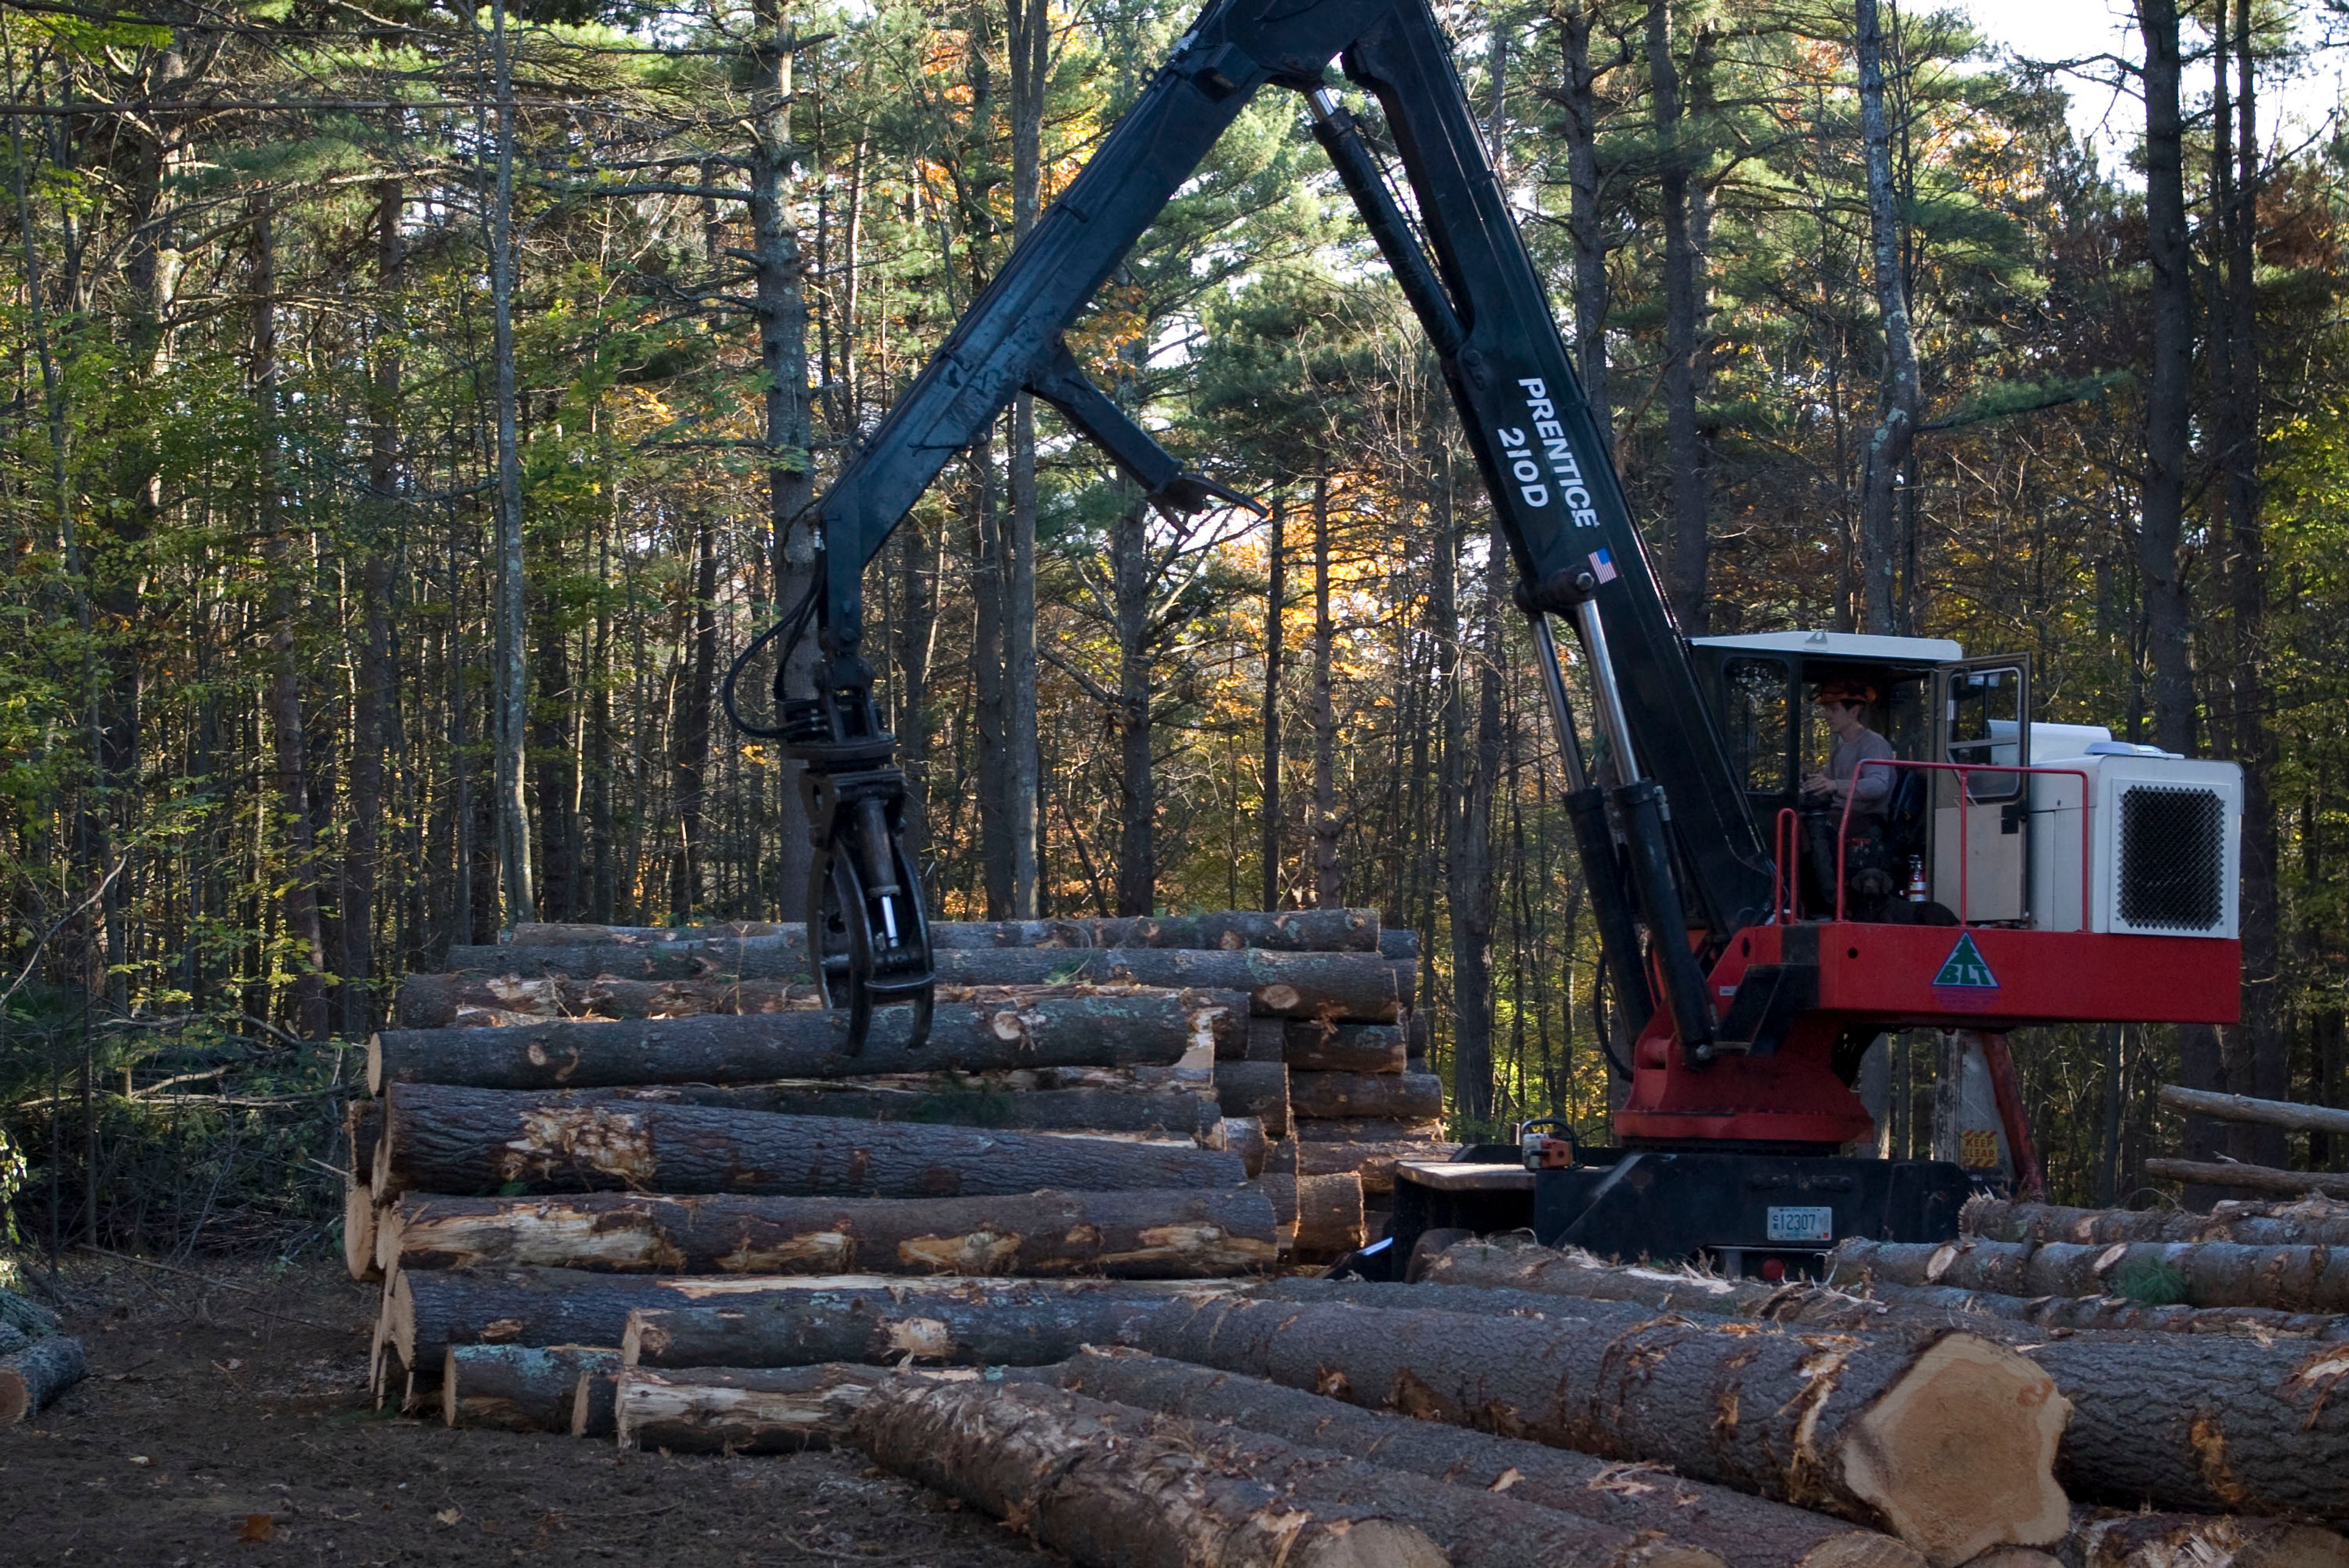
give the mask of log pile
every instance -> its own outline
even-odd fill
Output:
[[[1351,1167],[1298,1170],[1287,1060],[1251,1058],[1257,1030],[1351,1033],[1358,1077],[1400,1079],[1415,962],[1386,954],[1374,911],[1315,910],[1108,920],[946,923],[936,928],[942,980],[927,1043],[909,1050],[903,1010],[885,1010],[858,1050],[811,986],[799,928],[750,923],[696,930],[533,924],[497,946],[453,949],[447,972],[409,976],[367,1054],[369,1097],[349,1111],[345,1243],[351,1272],[383,1283],[373,1372],[381,1392],[460,1423],[561,1428],[612,1426],[620,1340],[629,1312],[740,1303],[727,1287],[923,1277],[1189,1282],[1256,1275],[1363,1244],[1362,1182]],[[1106,1308],[1090,1298],[1048,1309],[1093,1325]],[[1372,1062],[1367,1029],[1389,1049]]]

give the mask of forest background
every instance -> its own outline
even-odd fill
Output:
[[[719,680],[807,569],[809,504],[1164,57],[1188,16],[1182,0],[657,7],[550,0],[468,11],[395,0],[0,2],[0,1220],[32,1246],[309,1248],[332,1236],[339,1105],[398,976],[518,918],[651,923],[795,916],[806,855],[777,753],[727,728]],[[2141,0],[2139,51],[2064,72],[1993,57],[1960,15],[1865,0],[1475,0],[1438,8],[1685,629],[1718,633],[1818,627],[1940,636],[2033,658],[2039,711],[2246,768],[2244,1025],[2036,1031],[2016,1041],[2058,1199],[2128,1200],[2147,1154],[2228,1147],[2155,1104],[2163,1081],[2344,1104],[2343,856],[2349,853],[2349,380],[2340,239],[2349,143],[2275,124],[2268,107],[2332,22],[2262,0]],[[1080,358],[1174,451],[1272,508],[1168,523],[1024,399],[931,490],[869,574],[883,699],[921,802],[913,826],[934,911],[955,919],[1351,904],[1419,932],[1455,1128],[1554,1111],[1602,1131],[1606,1012],[1545,710],[1434,363],[1285,94],[1253,107],[1119,272],[1075,336]],[[2064,83],[2104,75],[2144,121],[2133,166],[2104,169],[2066,127]],[[1899,1049],[1888,1137],[1896,1153],[1925,1146],[1930,1049]],[[2325,1168],[2349,1150],[2247,1130],[2238,1156]]]

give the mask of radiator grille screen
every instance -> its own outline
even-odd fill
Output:
[[[2122,922],[2134,929],[2189,931],[2208,930],[2219,925],[2224,917],[2225,815],[2220,795],[2209,790],[2141,785],[2126,789],[2120,795],[2119,910]]]

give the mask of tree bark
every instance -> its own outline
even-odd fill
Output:
[[[2176,1085],[2163,1085],[2158,1097],[2163,1106],[2230,1122],[2251,1124],[2288,1130],[2349,1133],[2349,1110],[2303,1105],[2283,1100],[2198,1091]]]
[[[89,1373],[81,1340],[60,1334],[49,1334],[12,1354],[0,1356],[0,1428],[13,1425],[30,1417]]]
[[[1360,1248],[1364,1242],[1363,1186],[1359,1176],[1349,1172],[1320,1175],[1274,1174],[1263,1177],[1257,1183],[1270,1201],[1281,1225],[1291,1232],[1290,1248],[1303,1258],[1335,1258]]]
[[[866,1390],[892,1376],[877,1367],[828,1364],[812,1366],[779,1368],[626,1368],[617,1376],[615,1432],[619,1448],[681,1453],[784,1454],[826,1449],[846,1438],[850,1419]]]
[[[1594,64],[1591,49],[1592,35],[1598,25],[1599,0],[1562,5],[1553,12],[1559,25],[1563,82],[1557,99],[1564,111],[1561,131],[1567,144],[1569,194],[1568,231],[1574,253],[1574,306],[1576,360],[1585,400],[1600,437],[1612,450],[1612,409],[1605,333],[1610,290],[1607,271],[1606,213],[1597,143],[1599,119],[1596,81],[1613,64]]]
[[[1005,784],[1011,853],[1011,917],[1023,920],[1037,918],[1040,874],[1040,768],[1035,616],[1037,600],[1037,452],[1032,395],[1023,389],[1016,393],[1010,405],[1008,484],[1009,518],[1004,547],[1006,606],[1004,648],[1008,757]],[[1009,74],[1013,242],[1024,241],[1035,224],[1040,203],[1041,136],[1050,72],[1051,27],[1046,0],[1005,0]]]
[[[585,1087],[668,1083],[750,1083],[790,1077],[829,1078],[953,1065],[964,1071],[1053,1065],[1174,1064],[1195,1047],[1243,1026],[1236,997],[1201,1003],[1164,992],[1043,999],[1011,1002],[940,1002],[935,1010],[927,1062],[907,1054],[901,1045],[908,1023],[903,1012],[880,1013],[878,1038],[855,1055],[846,1054],[844,1015],[819,1011],[589,1023],[563,1020],[492,1029],[393,1030],[379,1032],[368,1043],[368,1082],[378,1094],[391,1082],[457,1084],[507,1089]]]
[[[1169,1306],[1137,1335],[1143,1349],[1455,1425],[1485,1428],[1612,1458],[1668,1463],[1683,1473],[1889,1530],[1942,1568],[1999,1545],[2060,1540],[2069,1519],[2051,1469],[2067,1407],[2045,1376],[2009,1350],[1963,1333],[1816,1344],[1812,1338],[1662,1320],[1610,1333],[1587,1323],[1261,1302],[1211,1302]],[[1952,1450],[1972,1456],[1964,1467],[1947,1462]]]
[[[1218,1102],[1225,1116],[1253,1118],[1260,1121],[1267,1137],[1277,1139],[1288,1137],[1290,1113],[1288,1069],[1282,1064],[1272,1063],[1218,1061],[1214,1069]]]
[[[1909,462],[1920,416],[1921,391],[1902,259],[1901,223],[1892,171],[1891,130],[1885,100],[1884,38],[1878,0],[1855,0],[1856,36],[1869,223],[1872,275],[1885,346],[1879,421],[1868,440],[1862,476],[1863,630],[1886,636],[1900,630],[1894,572],[1904,556],[1897,490]]]
[[[671,738],[671,803],[678,826],[668,901],[672,918],[681,923],[690,920],[702,903],[708,772],[710,759],[716,675],[718,565],[715,525],[707,515],[697,514],[692,522],[694,561],[690,605],[690,653]]]
[[[497,840],[504,919],[509,922],[536,919],[524,755],[528,720],[523,481],[519,447],[513,306],[517,266],[513,216],[514,107],[506,0],[492,0],[495,107],[493,194],[487,217],[494,362],[496,609],[494,728]]]
[[[1945,1285],[2027,1297],[2135,1294],[2155,1290],[2183,1296],[2183,1305],[2263,1307],[2293,1312],[2349,1312],[2349,1252],[2323,1246],[2256,1247],[2229,1241],[2085,1244],[2004,1242],[1965,1237],[1946,1243],[1888,1243],[1855,1239],[1839,1243],[1828,1261],[1831,1283],[1877,1278],[1904,1285]]]
[[[623,1359],[628,1366],[796,1366],[826,1363],[990,1366],[1040,1365],[1065,1359],[1085,1345],[1129,1344],[1133,1326],[1163,1305],[1164,1298],[1109,1289],[1046,1292],[1017,1282],[993,1281],[901,1299],[888,1289],[812,1292],[748,1303],[638,1308],[630,1313],[622,1342]]]
[[[1440,1142],[1445,1134],[1441,1120],[1407,1121],[1384,1118],[1350,1117],[1343,1118],[1299,1118],[1294,1122],[1295,1137],[1299,1142],[1348,1143],[1382,1142],[1402,1143]],[[1432,1154],[1419,1158],[1442,1158]]]
[[[2230,1241],[2250,1245],[2323,1245],[2349,1247],[2349,1205],[2323,1200],[2285,1204],[2230,1203],[2207,1215],[2164,1210],[2133,1210],[2074,1209],[1979,1198],[1970,1200],[1961,1212],[1961,1226],[1965,1232],[1994,1241],[2077,1242]]]
[[[1440,1117],[1444,1108],[1442,1081],[1431,1075],[1381,1073],[1296,1072],[1289,1075],[1290,1105],[1296,1116],[1327,1119],[1354,1118],[1417,1121]]]
[[[1451,849],[1447,872],[1453,940],[1453,1101],[1461,1116],[1481,1124],[1494,1114],[1492,942],[1497,909],[1491,817],[1501,766],[1499,581],[1506,556],[1496,536],[1484,583],[1475,752],[1448,816]]]
[[[620,1358],[617,1349],[574,1345],[451,1345],[445,1349],[440,1394],[442,1417],[447,1427],[568,1433],[571,1429],[577,1387],[583,1377],[616,1372]]]
[[[1404,1028],[1399,1024],[1341,1024],[1323,1020],[1309,1020],[1289,1023],[1285,1032],[1285,1061],[1294,1070],[1353,1074],[1400,1074],[1405,1070],[1407,1045]]]
[[[1337,720],[1334,693],[1334,622],[1331,610],[1331,546],[1329,509],[1330,480],[1326,453],[1318,454],[1313,493],[1315,630],[1313,644],[1314,816],[1312,832],[1316,905],[1324,909],[1343,907],[1343,870],[1339,851],[1342,825],[1339,813],[1335,776]]]
[[[2053,1377],[2075,1408],[2064,1442],[2060,1474],[2073,1493],[2118,1504],[2349,1520],[2349,1401],[2336,1386],[2349,1371],[2349,1345],[2291,1341],[2264,1345],[2247,1337],[2154,1334],[2080,1334],[2017,1347]]]
[[[900,1382],[880,1386],[859,1405],[851,1428],[856,1445],[887,1468],[1016,1523],[1036,1541],[1085,1568],[1438,1568],[1453,1560],[1415,1527],[1386,1520],[1381,1505],[1336,1502],[1278,1490],[1266,1480],[1202,1459],[1197,1439],[1152,1440],[1131,1430],[1132,1415],[1063,1396],[1056,1404],[1017,1399],[982,1385]]]
[[[1260,949],[1287,951],[1378,951],[1391,959],[1416,959],[1415,932],[1382,932],[1377,909],[1227,910],[1195,915],[931,922],[933,947],[962,949],[1042,947]],[[523,947],[646,942],[727,942],[750,937],[798,938],[804,929],[794,922],[737,921],[703,927],[632,926],[538,922],[514,927],[510,942]],[[1388,937],[1409,939],[1391,953],[1385,950]]]
[[[2074,1530],[2059,1554],[2065,1568],[2167,1568],[2189,1563],[2211,1568],[2349,1568],[2349,1542],[2333,1532],[2288,1521],[2199,1514],[2125,1512],[2084,1509],[2076,1511]]]
[[[1223,1148],[1241,1158],[1247,1178],[1252,1182],[1263,1174],[1269,1156],[1271,1145],[1260,1118],[1247,1116],[1222,1117]]]
[[[1244,1178],[1237,1156],[1173,1145],[618,1102],[570,1103],[556,1096],[398,1084],[387,1094],[386,1133],[375,1186],[385,1199],[407,1190],[480,1196],[518,1187],[542,1191],[650,1190],[683,1194],[718,1192],[936,1199],[1026,1193],[1048,1188],[1095,1191],[1237,1186]]]
[[[1682,628],[1690,635],[1703,635],[1708,621],[1708,524],[1703,440],[1698,424],[1697,398],[1701,256],[1691,234],[1692,174],[1679,73],[1674,58],[1671,0],[1650,0],[1646,23],[1646,47],[1654,131],[1658,151],[1658,189],[1663,240],[1665,316],[1663,389],[1674,534],[1672,599]]]
[[[2145,54],[2147,244],[2150,265],[2147,312],[2151,340],[2146,401],[2146,464],[2141,476],[2137,546],[2151,680],[2155,744],[2181,753],[2193,753],[2194,711],[2189,595],[2179,556],[2189,453],[2189,400],[2192,380],[2192,275],[2184,192],[2179,28],[2176,0],[2140,0],[2137,10]]]
[[[1281,789],[1282,751],[1279,702],[1283,663],[1283,618],[1287,605],[1284,496],[1276,489],[1270,499],[1267,550],[1268,559],[1262,720],[1260,846],[1263,909],[1276,910],[1281,904],[1281,842],[1283,821]]]
[[[1643,1472],[1637,1486],[1617,1485],[1619,1471],[1606,1460],[1528,1442],[1359,1408],[1299,1389],[1137,1353],[1086,1354],[1040,1374],[1013,1374],[1014,1382],[1040,1375],[1075,1393],[1202,1422],[1216,1422],[1354,1456],[1381,1467],[1440,1480],[1475,1493],[1495,1493],[1634,1534],[1670,1538],[1719,1556],[1731,1568],[1920,1568],[1922,1558],[1890,1536],[1657,1469]]]
[[[2349,1175],[2292,1171],[2250,1165],[2156,1158],[2145,1161],[2145,1173],[2151,1178],[2207,1186],[2220,1186],[2292,1196],[2316,1194],[2337,1198],[2349,1198]]]
[[[558,974],[534,979],[478,973],[466,974],[410,974],[402,981],[393,1015],[402,1031],[512,1025],[541,1019],[612,1020],[748,1015],[822,1010],[822,993],[813,984],[768,981],[626,980],[607,975],[582,980]]]
[[[947,985],[1116,984],[1245,991],[1259,1014],[1392,1023],[1404,1011],[1395,967],[1374,953],[1123,948],[1083,950],[1033,949],[948,950],[936,954],[938,980]],[[535,947],[452,946],[448,967],[452,973],[531,977],[591,974],[641,981],[732,977],[752,980],[804,980],[808,974],[803,950],[779,938],[746,938],[713,951],[690,942]]]
[[[1119,742],[1119,851],[1116,905],[1119,916],[1151,917],[1156,907],[1155,777],[1152,755],[1153,732],[1150,604],[1152,591],[1146,506],[1136,503],[1123,509],[1111,528],[1111,587],[1119,654],[1117,700],[1112,714]]]
[[[1401,1159],[1446,1159],[1457,1149],[1455,1145],[1423,1140],[1343,1141],[1330,1142],[1299,1140],[1293,1148],[1294,1173],[1303,1178],[1350,1172],[1357,1176],[1366,1195],[1392,1193],[1395,1185],[1394,1165]]]
[[[906,1203],[901,1200],[602,1194],[564,1199],[462,1199],[409,1196],[386,1213],[401,1269],[535,1266],[624,1272],[1076,1275],[1126,1279],[1213,1278],[1259,1272],[1276,1262],[1275,1210],[1263,1194],[1236,1189],[1203,1191],[1050,1192]]]

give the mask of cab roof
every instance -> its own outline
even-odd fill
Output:
[[[1963,658],[1961,644],[1947,639],[1898,637],[1820,630],[1783,631],[1740,636],[1696,638],[1691,640],[1693,646],[1902,664],[1942,664]]]

